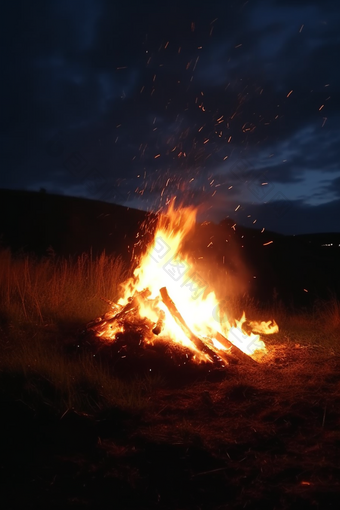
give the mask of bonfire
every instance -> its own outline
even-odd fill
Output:
[[[196,209],[186,207],[176,208],[172,200],[165,214],[159,214],[152,240],[148,243],[138,261],[132,277],[121,285],[121,296],[117,303],[111,303],[109,312],[88,325],[88,329],[94,331],[97,337],[107,343],[114,342],[127,332],[138,331],[141,343],[145,346],[159,342],[180,346],[190,351],[195,362],[220,363],[224,365],[234,358],[248,362],[255,362],[268,351],[261,336],[275,333],[279,330],[276,321],[248,322],[245,313],[238,319],[230,317],[211,287],[201,276],[191,257],[183,253],[183,243],[196,224]]]

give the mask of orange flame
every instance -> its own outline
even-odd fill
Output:
[[[156,325],[162,316],[162,333],[154,337],[153,341],[160,340],[172,341],[183,345],[194,351],[196,360],[209,359],[207,355],[201,352],[178,324],[161,298],[160,289],[165,287],[190,330],[217,354],[228,351],[229,347],[223,344],[224,337],[246,354],[251,355],[258,351],[266,352],[266,348],[258,333],[269,334],[279,331],[275,322],[251,322],[252,333],[247,334],[243,327],[246,321],[245,314],[239,320],[231,320],[222,308],[214,292],[200,275],[189,258],[181,253],[183,241],[189,232],[193,229],[196,219],[196,210],[192,208],[175,208],[173,201],[166,214],[160,215],[153,240],[142,257],[132,277],[122,285],[122,296],[117,303],[121,311],[135,295],[137,303],[139,316],[147,319]],[[117,334],[124,331],[124,321],[119,321],[114,325],[103,329],[99,335],[105,338],[114,340]],[[149,295],[144,294],[147,289]]]

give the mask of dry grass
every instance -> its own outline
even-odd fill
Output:
[[[300,345],[309,346],[318,346],[331,349],[338,354],[340,351],[340,302],[336,295],[332,294],[328,300],[317,300],[310,310],[302,309],[288,309],[281,301],[273,300],[272,305],[264,307],[250,296],[246,294],[225,301],[225,311],[230,317],[240,318],[244,310],[248,321],[266,321],[275,320],[279,327],[279,333],[272,336],[267,336],[265,340],[266,344],[271,345],[275,345],[282,344],[290,346]]]
[[[118,297],[120,283],[126,279],[127,271],[121,259],[103,255],[94,259],[90,254],[84,254],[76,259],[38,258],[26,256],[14,258],[9,251],[1,251],[0,256],[0,345],[1,349],[0,368],[2,377],[12,374],[25,383],[17,390],[30,395],[30,399],[41,399],[49,402],[60,410],[71,407],[89,411],[97,406],[116,405],[132,408],[141,408],[146,404],[143,395],[145,383],[132,381],[128,386],[112,376],[99,361],[86,354],[71,358],[62,350],[67,344],[77,344],[77,331],[89,321],[103,314],[108,307],[105,297],[115,301]],[[269,310],[263,310],[248,295],[239,300],[229,301],[234,316],[241,316],[243,309],[250,320],[268,320],[275,318],[280,327],[280,332],[265,340],[269,347],[286,346],[318,346],[328,348],[337,354],[340,350],[339,328],[340,324],[340,305],[336,297],[326,303],[322,302],[316,303],[313,312],[289,312],[278,302]]]
[[[63,322],[67,323],[86,322],[101,314],[107,308],[107,304],[101,299],[109,296],[113,300],[117,298],[119,285],[126,277],[127,272],[121,259],[104,254],[93,259],[91,254],[84,254],[75,259],[57,258],[48,258],[38,259],[31,256],[13,257],[9,250],[0,252],[0,307],[2,319],[18,325],[25,323],[40,325]]]
[[[76,259],[37,258],[26,256],[14,258],[9,251],[1,251],[0,256],[0,378],[4,387],[8,387],[12,397],[28,401],[34,407],[40,402],[45,402],[54,407],[57,412],[64,412],[68,407],[92,413],[101,407],[117,406],[137,410],[146,406],[144,396],[148,383],[134,380],[127,384],[114,377],[95,359],[85,352],[78,356],[66,356],[62,349],[70,343],[76,343],[78,329],[107,310],[108,304],[102,298],[117,299],[120,282],[125,280],[127,272],[121,259],[102,255],[94,259],[86,253]]]
[[[117,299],[120,283],[126,275],[122,261],[104,255],[94,260],[87,254],[75,260],[55,259],[13,258],[9,252],[1,252],[0,257],[0,397],[3,412],[0,448],[7,452],[3,472],[10,499],[21,502],[16,507],[22,507],[28,496],[38,504],[44,501],[46,508],[75,508],[78,502],[98,507],[98,498],[102,498],[103,508],[122,500],[129,502],[125,508],[252,508],[275,508],[282,510],[293,508],[337,508],[339,491],[338,449],[340,444],[339,427],[340,305],[335,297],[327,303],[316,303],[312,312],[289,311],[276,302],[270,310],[264,310],[246,295],[243,301],[233,303],[235,316],[246,310],[249,320],[269,320],[275,317],[281,332],[265,339],[270,351],[258,366],[246,367],[241,364],[227,367],[222,380],[193,380],[177,387],[171,386],[159,376],[119,379],[105,363],[85,349],[77,349],[77,328],[106,311],[108,306],[101,298]],[[26,491],[17,490],[18,482],[23,485],[28,479]],[[35,460],[35,450],[42,452],[40,460]]]

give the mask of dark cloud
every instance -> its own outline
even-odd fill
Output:
[[[328,203],[315,206],[309,206],[301,202],[290,201],[281,196],[277,198],[281,198],[265,204],[250,205],[237,211],[233,211],[229,214],[237,223],[250,227],[259,228],[274,231],[278,231],[284,234],[295,235],[306,233],[325,232],[338,232],[340,225],[340,199]],[[219,216],[216,211],[211,217],[217,219]]]
[[[334,194],[334,198],[339,198],[340,200],[340,176],[335,179],[334,179],[330,182],[326,183],[324,187],[320,190],[320,196],[322,196],[326,193],[330,192]],[[339,220],[338,218],[338,220],[340,224],[340,219]],[[340,215],[339,214],[339,219],[340,217]]]
[[[267,210],[263,202],[279,193],[290,198],[296,210],[305,207],[308,193],[313,206],[331,198],[337,188],[339,167],[339,103],[340,75],[337,64],[340,45],[338,30],[340,11],[330,2],[297,1],[212,2],[199,5],[193,1],[138,2],[127,1],[120,5],[108,0],[59,1],[9,2],[1,19],[2,54],[6,69],[1,96],[2,123],[0,144],[4,171],[0,186],[34,189],[45,186],[48,190],[137,204],[141,207],[156,207],[173,193],[187,203],[204,204],[207,211],[213,206],[223,216],[223,209],[242,203],[245,211],[254,202],[261,212]],[[323,228],[327,229],[329,209],[323,205]],[[308,214],[301,215],[309,229]],[[277,221],[277,230],[286,228]]]

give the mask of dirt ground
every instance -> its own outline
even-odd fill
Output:
[[[0,467],[1,507],[7,510],[19,508],[78,509],[94,508],[203,510],[208,509],[339,509],[340,487],[340,358],[327,348],[278,345],[256,366],[230,365],[222,372],[210,373],[192,372],[187,380],[171,381],[171,373],[167,374],[159,388],[155,390],[146,409],[136,412],[113,408],[102,410],[92,415],[80,414],[71,409],[62,416],[57,416],[49,406],[43,403],[34,409],[21,400],[3,399],[1,406]]]

